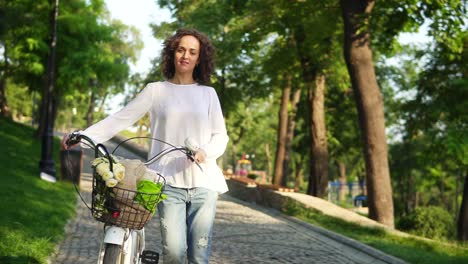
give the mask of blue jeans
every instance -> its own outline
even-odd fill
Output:
[[[218,196],[217,192],[204,188],[197,187],[189,189],[166,186],[164,192],[168,197],[157,205],[160,219],[163,250],[163,260],[164,264],[174,263],[177,264],[186,263],[187,257],[189,263],[208,263],[211,251],[213,223],[216,211],[216,203]]]

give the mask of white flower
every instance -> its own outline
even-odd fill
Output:
[[[114,174],[115,179],[119,181],[122,181],[124,179],[125,175],[125,168],[122,164],[118,163],[119,164],[114,164],[113,168]]]
[[[115,156],[112,156],[112,167],[113,171],[110,171],[110,167],[109,160],[105,157],[100,157],[93,160],[92,165],[99,176],[106,182],[106,186],[113,188],[119,182],[124,179],[125,175],[125,167],[120,163],[116,163],[117,159]]]
[[[103,174],[101,174],[102,179],[105,181],[108,181],[106,180],[114,178],[114,174],[109,170],[110,171],[107,171]]]
[[[99,157],[95,159],[92,162],[92,166],[95,167],[102,163],[108,163],[108,159],[103,157]]]
[[[116,186],[118,183],[118,181],[116,179],[112,178],[108,179],[106,181],[106,186],[111,188]]]
[[[106,172],[110,171],[109,164],[107,163],[101,163],[97,165],[95,169],[98,174],[102,177]]]

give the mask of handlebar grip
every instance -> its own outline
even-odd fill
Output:
[[[69,146],[74,145],[80,143],[81,138],[81,134],[79,132],[75,131],[70,134],[68,139],[67,139],[65,143]]]

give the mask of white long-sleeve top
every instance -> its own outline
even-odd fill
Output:
[[[183,146],[186,138],[190,137],[199,144],[200,148],[206,152],[207,156],[205,162],[200,164],[204,171],[202,171],[182,153],[177,151],[166,155],[160,160],[150,165],[150,168],[159,172],[166,178],[166,182],[171,186],[183,188],[204,187],[222,193],[228,190],[222,171],[217,165],[216,161],[224,152],[229,141],[219,100],[215,90],[211,87],[196,84],[186,85],[178,85],[166,81],[149,83],[136,97],[121,110],[86,129],[82,133],[99,143],[105,142],[121,131],[127,128],[148,113],[151,121],[151,137],[156,138],[177,146]],[[152,157],[169,146],[156,141],[152,141],[148,157]]]

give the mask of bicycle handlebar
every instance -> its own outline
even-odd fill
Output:
[[[148,165],[155,162],[167,154],[175,151],[179,151],[183,153],[193,162],[197,165],[202,172],[204,172],[200,164],[196,161],[194,157],[197,150],[193,141],[188,138],[185,142],[187,146],[175,146],[173,145],[158,139],[146,137],[133,137],[135,138],[130,138],[120,143],[116,148],[116,149],[123,143],[129,140],[136,138],[146,138],[156,140],[171,146],[171,147],[160,152],[145,162],[143,164]],[[95,157],[99,157],[99,152],[108,158],[109,161],[111,160],[110,154],[106,147],[102,143],[97,143],[93,140],[87,136],[82,134],[78,131],[70,133],[69,137],[65,143],[69,146],[74,145],[79,143],[83,140],[92,147],[95,151]],[[113,171],[112,162],[108,163],[110,164],[110,171]]]
[[[86,141],[85,145],[86,144],[90,144],[91,146],[95,151],[95,157],[99,157],[99,152],[105,156],[106,156],[109,161],[111,161],[111,156],[107,149],[103,144],[97,143],[86,135],[84,135],[77,131],[70,133],[69,137],[65,143],[69,146],[74,145],[80,143],[82,139]],[[113,172],[113,163],[109,162],[109,167],[111,172]]]

